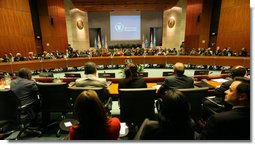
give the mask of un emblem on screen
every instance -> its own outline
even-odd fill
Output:
[[[117,23],[115,26],[115,30],[118,32],[122,32],[124,29],[124,25],[121,23]]]

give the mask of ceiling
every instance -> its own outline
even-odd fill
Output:
[[[178,0],[72,0],[73,3],[75,7],[81,10],[86,11],[104,11],[123,10],[163,10],[168,9],[176,5],[176,4]]]

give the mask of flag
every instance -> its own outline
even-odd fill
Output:
[[[108,47],[107,36],[105,34],[105,48],[108,49]]]
[[[142,42],[142,48],[145,48],[145,44],[144,35],[143,33]]]
[[[156,44],[156,28],[152,29],[155,30],[153,32],[154,34],[153,37],[154,35],[153,40],[153,45],[155,48]]]
[[[97,38],[95,36],[94,43],[94,48],[98,48],[97,45]]]
[[[105,48],[105,40],[103,36],[102,37],[102,42],[101,40],[102,46],[102,48]]]
[[[150,39],[150,46],[152,49],[153,45],[153,36],[151,32]]]
[[[101,48],[101,42],[99,34],[98,33],[98,38],[97,45],[100,50]]]
[[[148,48],[149,44],[148,43],[148,39],[146,34],[145,44],[145,48]]]

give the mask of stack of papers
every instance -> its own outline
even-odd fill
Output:
[[[220,78],[218,79],[211,79],[211,80],[216,82],[223,83],[229,80],[221,78]]]

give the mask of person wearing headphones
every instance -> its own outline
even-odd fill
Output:
[[[192,120],[190,116],[190,106],[189,102],[185,98],[184,94],[177,89],[171,89],[167,91],[166,91],[165,95],[156,102],[156,106],[158,111],[158,115],[159,117],[158,121],[154,121],[146,119],[144,121],[137,133],[135,137],[135,140],[192,140],[195,138],[194,131],[192,124]]]

